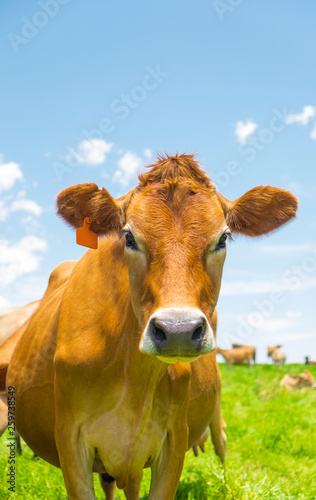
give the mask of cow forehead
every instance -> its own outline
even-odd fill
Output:
[[[203,244],[217,237],[226,224],[223,211],[216,195],[216,191],[202,186],[196,187],[196,183],[179,182],[171,185],[165,184],[150,185],[138,192],[128,207],[126,214],[126,221],[137,233],[141,237],[148,241],[153,237],[159,238],[164,237],[173,238],[183,240],[199,241]]]

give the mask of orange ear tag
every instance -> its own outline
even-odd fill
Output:
[[[76,243],[80,245],[88,247],[93,249],[97,249],[98,247],[98,235],[90,229],[90,226],[93,220],[89,217],[85,217],[84,220],[83,227],[79,228],[76,229]]]

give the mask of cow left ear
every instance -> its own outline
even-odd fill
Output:
[[[281,189],[268,186],[259,186],[252,189],[236,200],[231,203],[218,193],[219,200],[223,208],[228,226],[232,232],[254,237],[267,234],[277,229],[295,217],[298,206],[298,202],[295,196],[289,192]]]
[[[105,234],[111,231],[121,231],[124,216],[122,206],[110,195],[106,189],[99,189],[97,185],[93,183],[87,183],[70,187],[60,192],[57,198],[57,210],[59,215],[69,224],[76,229],[83,226],[84,220],[87,216],[92,219],[91,230],[98,235]]]

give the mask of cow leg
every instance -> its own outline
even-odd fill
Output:
[[[211,422],[210,421],[211,438],[214,446],[215,452],[219,457],[223,463],[225,462],[226,444],[227,438],[225,432],[226,424],[223,419],[221,415],[220,406],[220,396],[219,394],[216,404],[213,416]]]
[[[179,425],[179,433],[176,437],[174,434],[168,434],[165,441],[162,452],[151,469],[151,485],[148,500],[174,500],[182,472],[184,459],[187,448],[188,440],[188,429],[182,428]]]
[[[101,486],[102,488],[105,493],[105,499],[108,500],[115,500],[115,494],[116,484],[115,479],[110,476],[109,474],[105,473],[99,475]]]
[[[19,433],[15,430],[16,446],[17,451],[20,456],[22,454],[21,439]]]
[[[93,458],[92,454],[88,448],[79,437],[80,433],[74,422],[72,428],[65,426],[63,432],[56,424],[56,429],[55,433],[56,439],[56,443],[60,460],[60,464],[69,500],[95,500],[95,495],[93,481]]]
[[[82,434],[80,425],[76,422],[72,413],[57,387],[55,389],[56,414],[55,433],[55,440],[59,456],[60,466],[62,471],[69,500],[95,500],[95,495],[93,481],[93,464],[95,455],[94,450],[90,449],[84,439]]]
[[[140,476],[132,479],[129,479],[128,482],[127,486],[124,488],[124,492],[127,500],[137,500],[139,499],[141,483],[143,472],[141,472]]]

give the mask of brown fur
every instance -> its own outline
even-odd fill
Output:
[[[280,366],[285,364],[286,359],[286,352],[281,347],[283,346],[280,345],[276,346],[268,346],[267,350],[269,358],[270,356],[274,362],[276,366]]]
[[[223,461],[225,453],[225,426],[220,414],[220,375],[214,351],[188,363],[167,364],[155,356],[141,352],[140,347],[148,320],[158,308],[178,307],[199,309],[215,329],[216,319],[215,308],[220,288],[225,252],[214,250],[228,222],[234,231],[259,235],[274,229],[294,216],[293,209],[286,210],[284,192],[280,192],[280,207],[277,202],[278,190],[261,200],[261,187],[235,204],[226,205],[191,155],[160,158],[147,174],[141,174],[139,185],[119,200],[114,200],[108,192],[90,184],[68,188],[58,195],[58,213],[73,227],[81,226],[86,215],[93,219],[91,229],[105,235],[96,251],[89,250],[75,266],[70,276],[57,287],[51,281],[39,310],[33,317],[21,339],[9,365],[8,382],[16,387],[16,425],[31,448],[41,457],[62,469],[69,497],[84,500],[93,498],[92,470],[110,474],[125,491],[128,500],[138,498],[143,466],[152,468],[152,479],[149,499],[164,498],[172,500],[175,496],[186,449],[203,445],[210,428],[215,451]],[[142,251],[124,250],[125,240],[120,233],[127,222]],[[108,499],[113,498],[114,484],[107,485],[102,481]],[[253,209],[254,213],[251,231],[245,227]],[[258,216],[258,205],[264,213],[266,221]],[[288,205],[292,207],[294,197],[288,193]]]
[[[306,388],[312,388],[316,386],[314,379],[311,373],[306,369],[305,368],[304,372],[298,375],[288,374],[286,374],[283,378],[280,383],[280,385],[286,387],[287,389],[296,390]]]
[[[253,352],[247,348],[239,347],[240,348],[226,349],[217,348],[217,353],[222,355],[228,365],[238,365],[247,364],[249,368],[250,367],[251,361],[253,358]]]
[[[247,345],[235,343],[232,344],[233,349],[244,348],[249,350],[252,355],[252,359],[253,359],[255,363],[256,359],[256,347],[253,345]]]

